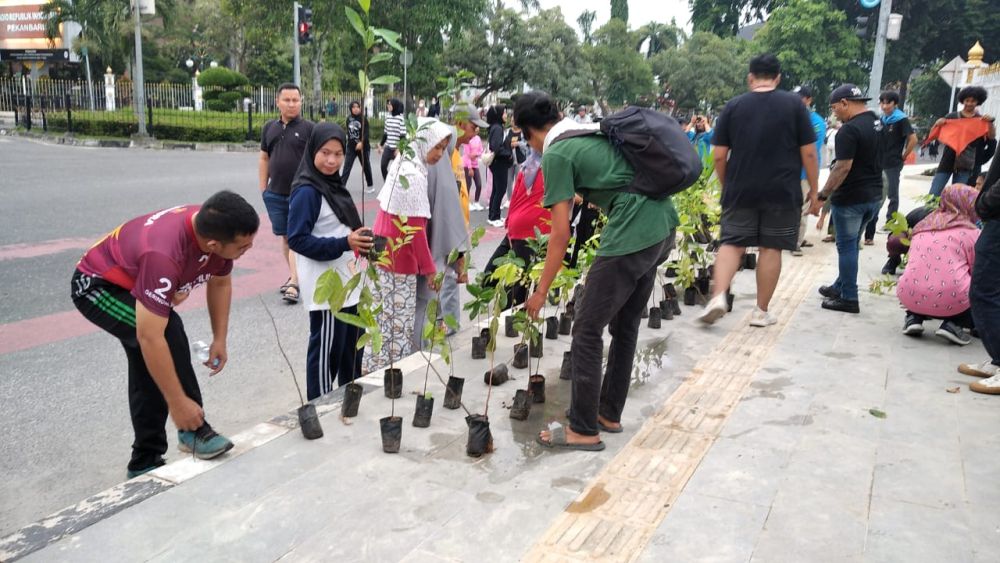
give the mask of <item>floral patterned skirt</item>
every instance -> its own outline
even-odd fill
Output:
[[[373,354],[370,345],[366,351],[363,369],[363,373],[372,373],[411,354],[415,316],[417,285],[417,275],[401,275],[379,269],[378,274],[380,287],[373,292],[374,300],[383,304],[383,311],[378,320],[383,339],[383,345],[379,354]]]

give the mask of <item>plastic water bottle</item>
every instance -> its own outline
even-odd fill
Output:
[[[209,360],[209,356],[210,346],[203,341],[199,340],[191,343],[191,352],[198,362],[203,364]]]

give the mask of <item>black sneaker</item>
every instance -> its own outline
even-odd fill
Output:
[[[897,266],[893,263],[894,261],[890,259],[883,267],[881,271],[881,275],[887,275],[896,276],[896,268]]]
[[[849,313],[857,314],[860,312],[859,303],[857,300],[846,300],[839,297],[824,299],[821,306],[825,309]]]
[[[936,335],[957,345],[963,346],[970,344],[972,340],[970,336],[966,334],[962,328],[950,321],[944,321],[935,333]]]
[[[818,291],[820,295],[826,298],[831,299],[840,299],[840,292],[832,286],[820,286]]]
[[[924,330],[922,323],[922,319],[911,313],[908,313],[905,318],[903,332],[904,335],[911,336],[919,336],[923,334]]]

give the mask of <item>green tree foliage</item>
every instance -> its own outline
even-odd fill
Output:
[[[610,0],[611,10],[611,19],[617,19],[627,24],[629,17],[629,9],[627,0]]]
[[[594,44],[585,46],[584,52],[592,70],[592,88],[596,97],[616,105],[628,102],[634,103],[644,96],[650,96],[653,92],[653,73],[646,59],[635,49],[636,35],[628,30],[626,25],[621,19],[613,18],[594,33]]]
[[[937,59],[949,60],[955,56],[965,57],[968,50],[978,40],[989,49],[1000,45],[1000,13],[994,0],[893,0],[893,12],[903,16],[900,40],[889,42],[883,79],[885,83],[905,82],[913,69]],[[695,31],[709,31],[724,36],[735,35],[741,26],[751,22],[763,20],[767,15],[788,4],[788,0],[689,0]],[[832,6],[847,13],[846,24],[853,32],[856,16],[869,16],[869,34],[864,41],[866,50],[856,63],[865,71],[870,68],[870,58],[879,8],[864,9],[858,0],[832,0]]]
[[[915,78],[911,81],[909,98],[913,105],[914,114],[929,118],[931,122],[947,113],[951,95],[948,84],[940,78],[936,71],[943,63],[932,64],[929,69]]]
[[[818,109],[826,108],[826,104],[822,103],[835,85],[845,82],[863,83],[865,73],[856,63],[863,55],[860,39],[850,30],[845,13],[833,8],[824,0],[788,0],[786,4],[773,12],[762,29],[755,36],[752,45],[757,52],[771,52],[781,60],[786,88],[799,84],[813,84]]]
[[[669,24],[663,24],[655,22],[650,22],[640,28],[636,32],[638,42],[636,46],[637,50],[642,51],[643,44],[646,46],[645,54],[648,59],[667,49],[676,49],[685,38],[684,32],[676,25],[676,21],[673,21]]]
[[[581,31],[583,38],[583,42],[586,44],[592,44],[593,40],[593,24],[596,17],[596,12],[587,10],[581,13],[577,19],[577,23]]]
[[[572,100],[582,98],[591,88],[587,80],[591,71],[575,31],[566,23],[560,8],[555,8],[538,13],[526,22],[526,52],[531,53],[526,59],[524,65],[524,80],[534,88],[545,90],[551,95],[560,100]]]
[[[525,79],[529,56],[527,51],[528,37],[527,23],[516,12],[505,7],[500,1],[490,5],[482,28],[464,28],[449,41],[443,54],[443,60],[449,74],[453,74],[461,70],[467,70],[475,76],[469,82],[474,87],[482,90],[480,99],[494,92],[519,88]],[[557,47],[549,44],[537,56],[546,57],[547,50]]]
[[[745,90],[745,80],[749,55],[749,43],[734,37],[721,38],[708,32],[697,32],[679,48],[665,50],[650,60],[654,74],[658,76],[662,90],[668,93],[679,108],[696,108],[703,111],[720,108],[730,99]]]
[[[710,0],[688,0],[692,15],[691,19],[694,31],[702,31],[714,33],[721,36],[731,36],[737,34],[740,27],[748,23],[762,20],[768,12],[784,3],[784,0],[732,0],[728,1]]]

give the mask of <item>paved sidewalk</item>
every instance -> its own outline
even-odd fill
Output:
[[[437,403],[430,429],[412,428],[413,392],[422,389],[424,370],[418,357],[406,361],[405,396],[395,403],[404,420],[402,453],[381,454],[377,420],[391,409],[375,377],[351,426],[341,422],[336,394],[321,407],[325,438],[307,443],[286,415],[239,435],[239,446],[224,462],[179,461],[0,542],[0,560],[28,554],[25,561],[577,561],[997,561],[1000,557],[1000,483],[989,478],[1000,453],[1000,440],[992,431],[1000,420],[1000,398],[971,394],[956,364],[986,358],[979,341],[961,349],[928,335],[916,340],[901,335],[902,314],[894,297],[863,293],[861,316],[821,311],[815,289],[835,276],[833,245],[818,244],[800,258],[785,257],[785,271],[773,306],[779,325],[757,330],[745,325],[753,300],[752,271],[739,274],[735,311],[708,330],[695,325],[695,307],[658,330],[644,328],[622,435],[603,435],[608,450],[598,453],[553,453],[533,443],[534,433],[550,420],[563,420],[570,382],[558,380],[558,366],[569,337],[547,342],[541,370],[547,377],[547,403],[535,405],[528,422],[511,421],[503,406],[526,381],[528,370],[514,370],[515,380],[494,389],[490,414],[497,452],[477,460],[465,456],[465,412],[445,410]],[[471,410],[481,412],[487,391],[481,379],[486,362],[469,360],[468,333],[461,335],[456,372],[467,374],[464,397]],[[877,274],[886,256],[878,245],[862,251],[861,284]],[[924,180],[907,179],[903,188],[910,197],[927,188]],[[441,400],[444,388],[431,373],[430,390]],[[498,351],[510,350],[513,340],[501,338]]]

